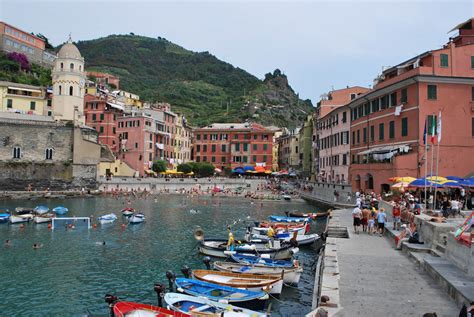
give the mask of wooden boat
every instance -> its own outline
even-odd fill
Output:
[[[308,217],[292,217],[282,216],[272,215],[268,217],[270,221],[284,223],[301,223],[310,222],[312,218]]]
[[[102,225],[105,224],[113,223],[116,219],[117,221],[117,217],[114,213],[110,213],[99,217],[98,220]]]
[[[267,266],[263,264],[252,264],[252,265],[241,263],[237,263],[216,261],[213,265],[216,270],[228,272],[241,273],[246,273],[260,275],[260,274],[270,276],[281,277],[283,273],[283,282],[286,284],[290,284],[294,285],[298,284],[303,270],[302,266],[293,265],[293,267],[275,267]]]
[[[9,221],[10,215],[9,213],[0,213],[0,223],[5,223]]]
[[[236,253],[263,254],[275,259],[288,259],[292,257],[292,255],[298,252],[298,248],[294,248],[289,244],[285,243],[280,245],[279,241],[274,241],[274,246],[271,248],[267,242],[253,243],[249,244],[247,243],[235,245],[234,251],[229,251],[227,248],[227,240],[223,239],[205,239],[199,243],[198,250],[203,254],[215,257],[226,258],[231,254]]]
[[[257,222],[256,225],[263,228],[268,228],[273,225],[275,229],[283,229],[287,230],[299,228],[305,228],[305,233],[309,232],[311,228],[309,224],[307,223],[298,223],[294,224],[290,223],[269,222],[268,222],[265,221],[261,222]]]
[[[132,215],[129,220],[129,223],[132,224],[136,224],[143,223],[145,220],[145,216],[143,214],[139,213]]]
[[[276,228],[277,235],[278,234],[290,234],[292,235],[295,231],[299,235],[304,235],[305,233],[305,226],[300,226],[302,227],[289,228],[288,230],[283,228]],[[252,227],[250,233],[253,235],[267,235],[267,233],[269,228],[256,227]]]
[[[227,317],[265,317],[266,314],[222,303],[210,300],[204,297],[198,297],[175,293],[165,293],[164,299],[169,309],[193,315],[201,314],[204,316],[209,315]]]
[[[305,213],[294,211],[290,211],[292,212],[288,212],[289,217],[300,217],[298,218],[305,217],[309,217],[313,219],[324,217],[330,215],[330,211],[313,213]]]
[[[291,260],[280,260],[268,258],[265,257],[248,254],[232,254],[231,256],[232,260],[233,260],[238,263],[251,264],[260,264],[273,267],[288,267],[290,268],[294,266],[294,262]]]
[[[298,244],[298,246],[304,246],[313,244],[314,242],[320,238],[318,234],[309,234],[305,235],[296,235],[296,241]],[[293,236],[293,234],[285,233],[277,233],[274,238],[279,240],[283,242],[290,242]],[[270,240],[268,236],[264,235],[257,235],[253,234],[255,235],[251,235],[252,239],[259,239],[263,241],[268,241]]]
[[[255,291],[259,291],[262,290],[268,293],[277,295],[281,294],[283,283],[281,276],[279,277],[263,275],[258,275],[243,273],[224,272],[208,270],[194,270],[193,273],[194,278],[203,281],[216,284]]]
[[[47,213],[49,210],[50,209],[46,206],[40,205],[38,206],[37,206],[33,209],[36,214],[41,214],[39,215]]]
[[[54,214],[48,213],[49,214],[36,215],[33,220],[35,224],[43,223],[47,223],[52,221],[52,217],[53,219],[55,216]]]
[[[20,215],[32,213],[34,212],[34,209],[23,207],[16,207],[15,210],[16,214]]]
[[[118,301],[113,306],[113,312],[115,317],[153,317],[151,316],[160,317],[169,317],[173,316],[180,317],[185,317],[192,316],[187,314],[163,308],[151,305],[132,302]]]
[[[52,211],[58,215],[63,215],[67,213],[68,212],[68,208],[67,208],[63,206],[58,206],[52,209]]]
[[[128,207],[130,208],[125,208],[121,210],[122,215],[127,217],[132,216],[135,212],[135,210],[136,209]]]
[[[224,302],[241,307],[256,310],[264,310],[269,297],[269,295],[262,291],[252,291],[225,286],[192,279],[182,278],[177,278],[175,282],[177,287],[178,292],[184,293],[195,296],[203,296],[211,300],[220,302]]]
[[[34,216],[31,214],[26,214],[22,215],[10,215],[9,221],[13,224],[17,223],[21,223],[28,222],[33,219]]]

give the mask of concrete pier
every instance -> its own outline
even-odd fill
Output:
[[[448,317],[457,316],[460,308],[450,297],[428,274],[401,252],[394,249],[389,240],[384,236],[370,236],[365,233],[354,234],[352,223],[351,209],[335,210],[328,227],[347,227],[349,238],[328,238],[326,246],[326,267],[330,265],[331,269],[323,274],[321,289],[321,296],[327,295],[334,307],[324,307],[332,316],[421,316],[425,313],[436,312],[438,316],[444,316]],[[316,316],[315,310],[307,316]]]

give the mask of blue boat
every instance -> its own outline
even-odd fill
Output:
[[[56,213],[58,215],[63,215],[67,213],[68,212],[68,208],[67,208],[63,206],[58,206],[52,209],[52,211]]]
[[[177,278],[175,283],[179,292],[199,297],[202,296],[214,301],[221,302],[226,302],[233,305],[254,310],[264,310],[269,297],[269,295],[262,291],[252,291],[220,285],[192,279],[182,278]]]
[[[5,213],[0,213],[0,223],[5,223],[9,221],[10,215],[11,214]]]
[[[37,206],[32,210],[36,213],[42,215],[40,214],[44,214],[48,212],[49,212],[49,208],[48,207],[43,205],[38,205],[40,206]]]
[[[249,265],[259,264],[264,265],[271,267],[275,267],[290,268],[294,266],[293,261],[287,260],[277,260],[269,258],[265,258],[257,256],[252,255],[240,254],[232,254],[231,256],[234,261],[238,263],[241,263]]]
[[[305,217],[307,218],[299,217],[291,217],[281,216],[271,215],[270,217],[269,215],[269,220],[273,222],[295,223],[311,222],[311,217]]]

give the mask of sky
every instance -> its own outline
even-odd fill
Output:
[[[0,19],[25,31],[45,34],[55,46],[65,42],[71,32],[74,41],[93,39],[113,34],[127,34],[131,32],[151,37],[163,37],[187,49],[200,52],[208,51],[220,59],[239,67],[262,79],[265,74],[277,68],[287,75],[291,86],[304,99],[311,99],[315,105],[323,93],[348,86],[370,86],[383,67],[392,66],[426,51],[439,48],[449,40],[448,31],[458,24],[474,16],[474,1],[459,0],[443,1],[431,0],[325,1],[293,0],[289,1],[251,0],[200,1],[196,0],[180,1],[142,1],[93,0],[83,1],[0,0]]]

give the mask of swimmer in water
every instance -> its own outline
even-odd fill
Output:
[[[104,245],[105,247],[106,243],[105,240],[104,242],[103,240],[102,245]]]
[[[5,247],[10,247],[11,245],[11,241],[8,239],[4,241],[6,242],[4,243]]]
[[[36,243],[34,244],[33,245],[33,249],[38,249],[42,247],[43,245],[40,243]]]

